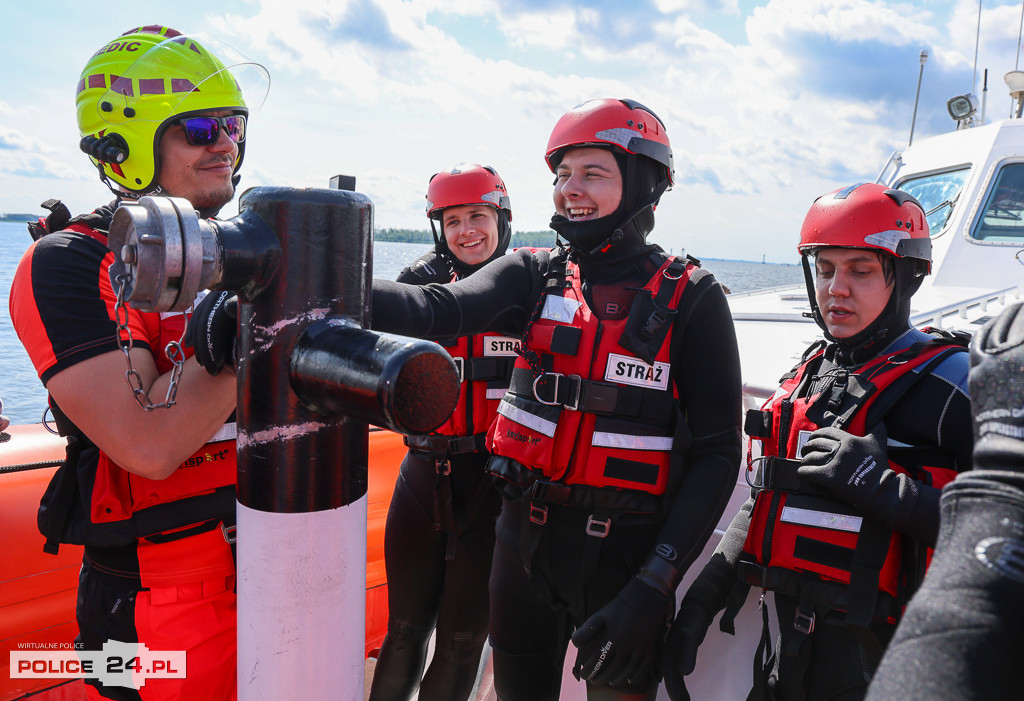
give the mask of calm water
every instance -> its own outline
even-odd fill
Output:
[[[0,395],[3,401],[3,413],[15,423],[39,422],[46,405],[45,392],[11,324],[8,308],[8,296],[13,275],[19,260],[31,241],[24,224],[18,223],[0,222]],[[705,260],[703,266],[715,274],[718,279],[733,292],[737,292],[803,281],[800,266],[786,266],[735,261]],[[431,248],[426,244],[378,242],[374,248],[375,276],[393,280],[403,267]]]

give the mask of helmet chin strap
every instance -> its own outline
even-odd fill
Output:
[[[657,185],[652,193],[641,205],[618,224],[607,238],[586,252],[585,255],[591,257],[599,255],[608,251],[625,237],[625,231],[628,227],[632,226],[641,239],[645,239],[650,230],[645,231],[642,226],[636,224],[636,220],[646,209],[654,207],[668,186],[667,180],[663,180]]]
[[[643,242],[651,228],[648,224],[637,223],[637,219],[650,209],[653,218],[653,208],[667,188],[667,179],[657,184],[648,197],[633,211],[621,220],[606,237],[590,248],[581,248],[582,239],[586,237],[585,230],[590,227],[598,228],[606,225],[603,220],[612,217],[614,213],[602,219],[579,222],[573,222],[560,215],[554,215],[551,225],[559,235],[569,243],[569,248],[578,256],[589,258],[600,257],[622,241],[632,232]]]
[[[812,318],[821,329],[826,340],[837,346],[837,357],[847,363],[856,363],[868,360],[878,351],[880,343],[886,343],[905,329],[909,322],[909,300],[921,284],[921,278],[915,275],[913,265],[903,265],[904,261],[897,260],[894,268],[892,289],[884,309],[865,328],[849,337],[837,338],[829,332],[817,302],[808,256],[804,253],[802,260],[808,297],[812,311],[803,315]]]

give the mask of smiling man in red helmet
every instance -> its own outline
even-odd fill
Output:
[[[751,497],[734,519],[716,552],[684,597],[670,637],[666,659],[666,682],[673,699],[687,698],[682,677],[693,670],[698,648],[716,614],[725,607],[721,630],[731,631],[733,617],[751,585],[773,592],[781,636],[772,656],[766,619],[755,675],[753,699],[861,700],[905,603],[919,584],[938,530],[938,497],[941,486],[971,465],[970,405],[966,385],[968,366],[963,339],[909,327],[910,300],[930,270],[931,243],[923,209],[910,194],[875,184],[859,184],[817,198],[804,219],[799,242],[813,317],[827,339],[812,346],[761,410],[748,411],[744,429],[762,449]]]
[[[509,387],[488,434],[491,468],[503,497],[490,583],[490,636],[498,698],[532,700],[558,698],[568,644],[577,646],[574,672],[595,699],[653,699],[658,689],[660,649],[675,605],[675,589],[721,515],[735,480],[739,456],[740,379],[737,347],[725,296],[717,281],[688,257],[672,257],[646,239],[654,225],[654,208],[674,179],[672,152],[664,125],[650,109],[632,100],[604,99],[588,101],[563,115],[553,129],[544,159],[555,176],[552,227],[567,244],[554,250],[518,250],[491,263],[464,280],[444,285],[410,286],[374,281],[373,326],[434,339],[492,330],[522,339]]]
[[[248,108],[237,78],[247,64],[265,77],[263,67],[231,60],[230,48],[159,25],[133,28],[101,47],[86,63],[75,95],[82,148],[117,200],[76,218],[56,200],[43,203],[53,214],[29,228],[36,239],[19,264],[10,295],[11,319],[47,390],[57,426],[68,439],[67,459],[53,478],[40,506],[39,525],[53,553],[60,542],[85,545],[77,598],[78,642],[84,650],[101,650],[109,643],[145,645],[150,651],[185,651],[184,678],[132,678],[147,671],[141,657],[124,656],[126,685],[87,680],[89,698],[226,700],[235,696],[235,439],[232,417],[236,393],[231,350],[237,327],[228,293],[210,293],[196,307],[186,331],[185,314],[144,313],[128,307],[118,293],[124,283],[113,268],[114,256],[107,248],[107,232],[116,207],[146,195],[181,197],[203,216],[211,217],[233,197],[244,150]],[[195,355],[183,348],[187,339],[195,346]]]

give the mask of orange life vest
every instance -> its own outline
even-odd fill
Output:
[[[190,535],[192,526],[217,520],[233,526],[236,476],[235,425],[227,424],[207,443],[194,452],[171,476],[162,480],[147,479],[121,468],[94,445],[55,408],[54,413],[62,433],[69,436],[68,457],[54,475],[41,501],[37,524],[47,540],[44,550],[55,553],[59,542],[109,547],[129,545],[139,538],[172,532]],[[186,320],[182,313],[155,313],[140,313],[158,371],[163,374],[171,369],[171,362],[162,351],[168,343],[182,338]],[[105,234],[83,224],[73,223],[65,228],[106,243]],[[192,350],[182,348],[188,357]],[[111,252],[104,266],[114,257]]]

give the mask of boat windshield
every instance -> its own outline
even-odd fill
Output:
[[[982,215],[974,225],[971,234],[974,239],[995,242],[1012,242],[1019,243],[1024,240],[1024,163],[1006,163],[1000,170],[988,196]]]
[[[970,171],[969,165],[958,169],[908,178],[894,186],[911,194],[921,203],[925,211],[931,237],[939,236],[946,227]]]

